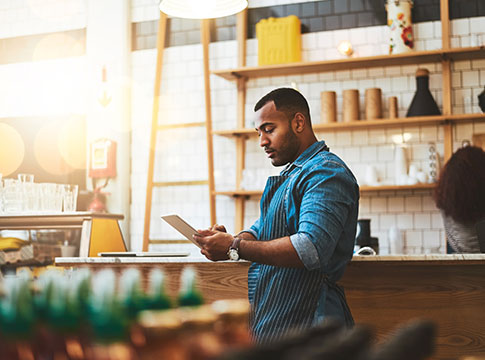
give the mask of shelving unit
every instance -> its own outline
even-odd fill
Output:
[[[413,190],[432,190],[437,186],[433,183],[421,183],[423,184],[407,185],[392,185],[370,186],[360,186],[360,192],[363,193],[373,192],[380,191],[390,191]],[[236,198],[241,197],[246,198],[258,196],[258,197],[262,195],[263,191],[259,190],[237,190],[233,191],[217,191],[213,194],[217,195],[221,195],[230,196]]]
[[[363,120],[346,123],[335,123],[315,124],[312,126],[315,132],[324,131],[342,131],[359,130],[383,128],[401,127],[410,126],[429,126],[464,123],[479,120],[485,120],[485,114],[458,114],[456,115],[452,115],[426,116],[407,118],[386,119],[372,120]],[[256,129],[246,128],[226,130],[213,131],[214,135],[229,137],[252,137],[257,135]]]
[[[322,61],[303,62],[287,64],[270,65],[254,67],[244,67],[232,69],[211,71],[213,74],[232,81],[240,78],[251,79],[274,76],[299,75],[304,74],[356,69],[380,67],[384,67],[398,65],[410,65],[439,62],[443,60],[464,60],[485,58],[485,46],[475,47],[444,49],[425,51],[415,51],[410,53],[364,57]]]
[[[432,63],[441,63],[442,68],[443,107],[441,116],[427,116],[407,118],[368,120],[364,120],[348,123],[314,124],[313,128],[316,132],[329,131],[335,132],[344,131],[415,126],[442,126],[444,135],[444,156],[445,162],[449,159],[453,151],[453,125],[477,121],[485,121],[485,114],[452,114],[451,87],[451,65],[453,61],[479,59],[485,58],[485,47],[450,48],[450,41],[449,0],[440,0],[440,10],[442,41],[442,49],[427,51],[415,51],[410,53],[319,61],[305,62],[277,65],[250,67],[245,67],[246,49],[246,25],[247,9],[238,15],[238,68],[212,71],[212,74],[237,83],[238,96],[237,111],[237,123],[234,129],[213,131],[213,135],[228,137],[234,139],[236,143],[236,185],[233,191],[217,191],[211,188],[211,198],[218,196],[232,196],[236,201],[235,232],[242,230],[244,217],[244,205],[247,198],[261,196],[262,191],[256,190],[245,190],[241,188],[242,172],[245,166],[245,141],[258,135],[254,129],[245,128],[245,110],[246,82],[251,79],[275,76],[283,76],[346,70]],[[360,188],[362,193],[385,191],[418,190],[432,190],[435,184],[418,184],[410,186],[384,186],[372,187],[364,186]]]

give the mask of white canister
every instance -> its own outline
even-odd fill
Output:
[[[396,227],[397,226],[392,226],[389,230],[389,253],[392,254],[403,254],[403,243],[402,234],[401,230]]]
[[[404,145],[400,144],[395,147],[394,167],[395,171],[395,184],[400,185],[405,185],[407,182],[407,161],[406,150]]]
[[[398,54],[412,51],[414,47],[414,41],[411,16],[411,9],[413,5],[413,0],[387,0],[386,9],[387,7],[387,15],[390,39],[389,37],[389,54]]]

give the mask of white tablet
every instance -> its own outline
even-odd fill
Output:
[[[180,217],[177,215],[165,215],[160,217],[185,237],[192,242],[198,247],[201,248],[201,246],[195,241],[194,240],[192,236],[198,233],[195,229],[184,220]]]

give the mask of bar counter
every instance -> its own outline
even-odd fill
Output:
[[[381,341],[400,325],[413,318],[426,318],[434,321],[438,325],[437,346],[434,359],[457,359],[466,355],[485,355],[485,254],[454,254],[448,255],[357,256],[353,258],[340,282],[345,288],[347,299],[356,323],[370,325],[375,332],[377,341]],[[56,265],[66,267],[89,267],[94,270],[110,268],[120,271],[131,265],[141,269],[146,282],[146,274],[154,267],[162,267],[167,275],[167,285],[169,294],[174,296],[178,291],[180,273],[184,266],[193,266],[198,272],[200,289],[208,302],[218,299],[229,298],[247,298],[247,270],[250,262],[211,262],[203,258],[187,257],[172,258],[164,257],[142,258],[115,257],[111,258],[56,258]]]

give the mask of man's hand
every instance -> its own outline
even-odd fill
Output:
[[[212,228],[205,230],[198,230],[198,234],[193,235],[194,240],[202,247],[201,253],[205,256],[210,260],[214,261],[227,260],[228,257],[227,253],[233,241],[234,237],[231,235],[221,230],[213,230]],[[221,227],[225,229],[221,224]]]
[[[210,230],[222,232],[226,233],[227,231],[224,225],[214,224],[210,229]]]

